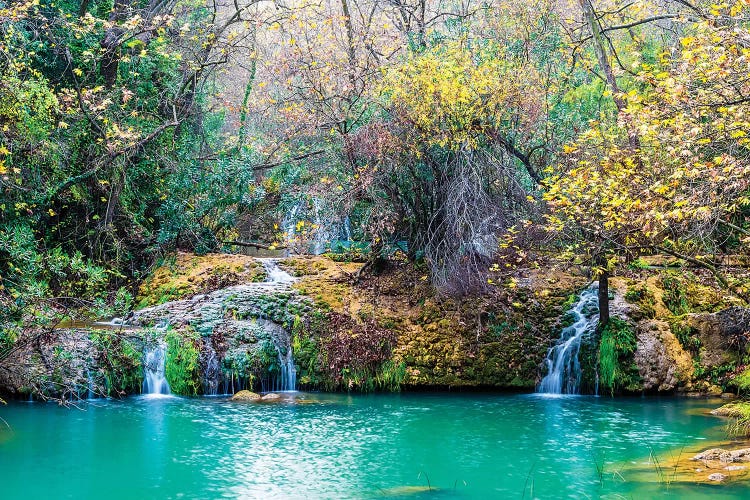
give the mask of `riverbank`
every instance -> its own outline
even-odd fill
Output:
[[[181,253],[169,259],[141,284],[136,309],[123,322],[59,324],[16,352],[0,371],[2,392],[19,397],[63,397],[69,401],[91,394],[114,397],[143,392],[144,353],[158,344],[165,345],[165,374],[174,393],[189,395],[234,393],[241,389],[272,390],[294,378],[293,388],[334,391],[455,390],[490,390],[533,391],[545,373],[545,357],[573,318],[567,313],[589,281],[583,269],[550,259],[544,265],[503,276],[490,274],[486,291],[462,298],[439,297],[430,286],[424,269],[393,259],[382,268],[359,276],[363,263],[342,261],[342,256],[299,257],[279,259],[220,254],[196,255]],[[669,261],[642,261],[611,281],[612,311],[621,329],[609,333],[614,350],[602,352],[602,337],[587,331],[579,349],[581,392],[620,393],[672,393],[713,396],[743,390],[745,311],[714,287],[699,270],[675,270]],[[602,384],[603,358],[609,362],[609,385]]]

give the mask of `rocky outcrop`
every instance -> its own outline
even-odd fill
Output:
[[[647,391],[669,392],[690,382],[693,372],[692,358],[682,347],[666,322],[658,320],[647,320],[637,324],[636,332],[637,336],[637,347],[634,357],[643,382],[643,389]]]
[[[642,390],[652,392],[682,392],[692,395],[721,395],[731,384],[732,377],[741,364],[741,352],[746,349],[746,336],[750,331],[750,309],[733,306],[734,300],[708,285],[710,278],[698,276],[692,272],[647,269],[638,271],[632,277],[612,279],[615,296],[612,302],[612,316],[619,316],[632,324],[636,330],[637,346],[634,359],[642,379]],[[714,308],[717,312],[705,312],[705,308]],[[706,297],[706,303],[701,302],[701,297]]]
[[[246,390],[241,390],[232,396],[231,399],[233,401],[257,401],[262,399],[262,395]]]
[[[736,352],[747,340],[745,336],[750,336],[750,308],[732,307],[715,313],[707,313],[689,314],[687,321],[690,328],[696,333],[700,343],[700,349],[699,353],[701,362],[708,369],[720,366],[736,360]]]
[[[14,371],[0,373],[0,386],[12,392],[53,391],[58,386],[76,386],[79,393],[88,385],[111,394],[139,392],[142,345],[171,335],[170,355],[179,359],[179,370],[168,371],[202,377],[189,385],[207,394],[226,393],[240,389],[277,390],[271,379],[278,376],[281,358],[293,346],[298,381],[306,388],[333,390],[397,390],[401,387],[486,387],[532,391],[540,379],[542,363],[567,321],[564,313],[589,281],[581,271],[553,261],[536,269],[518,269],[515,276],[491,277],[497,281],[480,295],[452,298],[437,296],[423,273],[411,264],[392,262],[373,275],[359,276],[360,263],[340,262],[324,257],[298,257],[279,262],[240,256],[202,258],[180,254],[175,262],[158,270],[142,287],[141,303],[151,304],[133,313],[126,322],[138,331],[116,336],[97,335],[89,328],[56,329],[43,344],[41,354],[32,346],[16,355]],[[618,361],[620,373],[633,374],[633,383],[616,389],[631,391],[720,393],[739,360],[737,353],[749,329],[750,310],[736,307],[714,312],[685,312],[695,305],[702,283],[679,284],[668,291],[665,279],[645,271],[633,277],[611,278],[611,313],[627,323],[635,351]],[[581,362],[588,377],[583,386],[594,391],[599,355],[598,335],[591,333],[581,351]],[[720,308],[726,305],[712,293],[711,307]],[[688,300],[680,295],[682,288],[692,293]],[[110,380],[118,381],[107,388],[101,384]]]

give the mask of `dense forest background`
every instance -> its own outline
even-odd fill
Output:
[[[726,271],[727,255],[747,253],[750,230],[750,1],[657,0],[491,1],[365,0],[309,1],[79,0],[0,1],[0,349],[8,348],[26,326],[50,321],[72,307],[123,312],[131,308],[136,285],[160,256],[177,248],[200,252],[228,249],[236,240],[313,252],[315,239],[332,240],[345,222],[364,257],[373,261],[399,250],[411,262],[427,268],[432,285],[442,294],[475,293],[492,286],[514,286],[501,275],[518,265],[531,265],[546,252],[587,265],[601,282],[619,266],[646,254],[667,253],[709,270],[721,288],[748,302],[748,278]]]

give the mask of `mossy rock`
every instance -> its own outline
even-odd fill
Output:
[[[257,401],[262,399],[262,395],[246,390],[241,390],[232,396],[231,401]]]

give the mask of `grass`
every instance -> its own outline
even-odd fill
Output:
[[[615,390],[623,388],[629,389],[638,385],[637,371],[633,371],[631,365],[636,346],[636,337],[633,327],[619,318],[611,318],[602,331],[598,358],[599,364],[598,373],[601,387],[609,390],[612,395]]]
[[[743,401],[726,404],[715,411],[717,415],[730,417],[731,419],[726,426],[726,431],[729,437],[750,437],[750,401]]]

